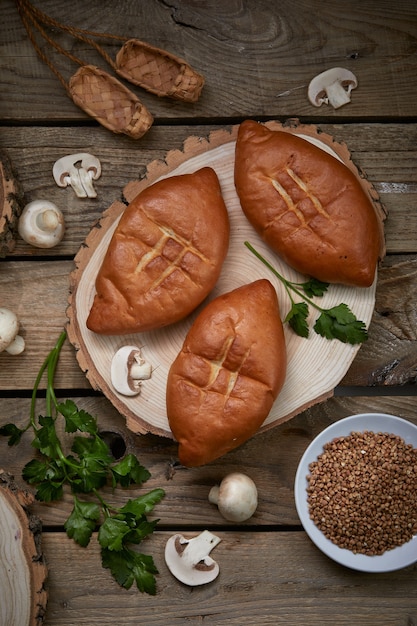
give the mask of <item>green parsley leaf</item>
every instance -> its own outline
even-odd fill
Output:
[[[98,533],[101,545],[103,566],[109,568],[117,581],[128,589],[135,580],[139,590],[155,595],[156,585],[154,574],[158,573],[151,557],[137,553],[128,548],[128,544],[138,544],[153,531],[159,519],[149,522],[145,516],[164,495],[164,490],[158,489],[128,502],[121,510],[111,507],[97,491],[111,480],[113,487],[144,483],[150,476],[148,470],[142,466],[134,455],[129,454],[116,464],[107,444],[100,435],[97,420],[70,400],[58,404],[53,384],[59,355],[66,338],[65,330],[60,336],[56,344],[44,361],[37,375],[32,393],[29,423],[24,430],[11,423],[0,428],[0,435],[9,436],[9,445],[17,444],[25,431],[31,428],[33,433],[32,446],[41,453],[42,458],[33,459],[24,466],[22,474],[25,480],[37,487],[36,499],[46,502],[62,499],[64,485],[70,488],[74,503],[73,509],[64,526],[68,536],[84,547],[88,545],[102,514],[105,520]],[[59,418],[63,418],[66,434],[83,433],[72,438],[71,454],[65,456],[56,426]],[[46,416],[36,417],[36,404],[37,394],[42,378],[45,372],[47,376],[46,397]],[[76,494],[81,492],[91,494],[96,498],[96,502],[84,502],[78,499]]]
[[[33,459],[24,466],[22,473],[23,478],[30,484],[34,484],[39,483],[48,478],[53,478],[53,471],[51,473],[52,463],[47,461],[42,461],[38,459]]]
[[[151,556],[138,553],[126,547],[120,552],[111,551],[106,548],[102,548],[101,553],[102,563],[103,567],[109,568],[117,583],[126,589],[130,589],[133,583],[136,582],[137,587],[141,592],[145,592],[151,595],[156,595],[156,584],[155,575],[158,571]]]
[[[314,330],[320,335],[329,339],[336,338],[342,342],[354,345],[366,341],[368,337],[365,324],[361,321],[358,321],[347,305],[342,303],[342,304],[322,312],[314,326]]]
[[[147,481],[150,477],[150,472],[140,464],[137,458],[132,454],[128,454],[117,464],[110,468],[113,476],[113,488],[119,483],[123,487],[127,487],[132,484],[139,485]]]
[[[328,339],[337,339],[345,343],[349,343],[353,345],[362,343],[368,339],[366,326],[363,321],[358,320],[346,304],[342,303],[330,309],[325,309],[316,304],[310,297],[317,296],[321,297],[328,290],[329,284],[313,278],[303,283],[296,283],[287,279],[278,272],[249,242],[245,241],[246,246],[283,284],[291,302],[291,308],[284,321],[288,323],[297,335],[306,338],[310,335],[307,322],[309,304],[321,313],[315,324],[314,329],[316,333]],[[291,291],[305,300],[305,302],[295,303]]]
[[[155,505],[156,504],[161,501],[165,494],[164,489],[155,489],[135,499],[129,499],[127,503],[119,510],[123,514],[131,513],[133,515],[138,518],[143,515],[152,511]]]
[[[32,443],[33,447],[37,448],[40,452],[46,456],[54,459],[59,457],[60,443],[56,433],[54,419],[49,416],[39,416],[38,420],[41,428],[36,431],[36,435]]]
[[[65,480],[65,472],[62,466],[57,462],[53,460],[43,460],[33,459],[24,466],[22,473],[23,478],[29,483],[37,486],[37,491],[35,495],[36,499],[45,502],[50,502],[62,499],[63,493],[62,485]]]
[[[144,516],[141,521],[135,520],[134,524],[131,519],[127,515],[125,520],[129,523],[130,522],[131,529],[128,535],[125,536],[126,543],[139,544],[141,541],[154,532],[156,526],[159,520],[148,521]]]
[[[89,543],[91,536],[100,517],[100,507],[95,503],[87,502],[83,502],[75,498],[74,501],[74,507],[71,514],[65,523],[64,527],[69,538],[73,538],[75,542],[85,548]]]
[[[311,279],[305,282],[300,284],[300,285],[307,296],[312,297],[316,296],[321,297],[327,291],[329,287],[329,283],[322,282],[314,278]]]
[[[79,409],[74,402],[70,400],[66,400],[65,402],[58,405],[57,409],[65,419],[65,428],[66,432],[71,433],[78,431],[84,432],[94,436],[97,432],[97,423],[94,417],[93,417],[87,412]]]
[[[71,450],[78,455],[79,460],[76,472],[71,478],[71,484],[74,490],[78,492],[88,493],[93,490],[101,488],[107,482],[108,466],[112,459],[109,449],[106,443],[97,436],[93,437],[74,437],[73,444]]]
[[[308,306],[304,301],[299,303],[293,303],[292,306],[285,319],[284,322],[288,322],[291,327],[297,335],[307,338],[309,334],[309,330],[307,322],[308,312]]]
[[[114,517],[108,517],[102,524],[99,530],[98,540],[101,546],[111,551],[121,551],[123,548],[125,536],[129,534],[131,530],[125,519],[118,519]]]
[[[89,493],[102,487],[107,483],[107,470],[104,468],[93,459],[85,458],[81,460],[77,469],[72,475],[69,482],[74,493]]]
[[[45,502],[49,502],[58,501],[62,499],[63,495],[63,490],[62,483],[53,481],[47,480],[37,484],[37,490],[35,494],[35,498],[39,501]]]
[[[87,458],[91,457],[101,462],[102,465],[107,465],[112,462],[113,458],[108,447],[107,443],[98,436],[87,437],[83,436],[74,437],[71,450],[81,458]]]
[[[8,446],[17,445],[20,441],[22,436],[27,429],[22,429],[18,428],[15,424],[10,423],[0,427],[0,435],[9,437]]]

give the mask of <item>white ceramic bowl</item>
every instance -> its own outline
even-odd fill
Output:
[[[295,478],[295,501],[298,514],[304,529],[310,538],[323,553],[337,562],[353,569],[365,572],[388,572],[403,568],[417,561],[417,534],[408,542],[381,555],[369,556],[361,554],[355,554],[347,549],[340,548],[323,534],[309,517],[307,494],[309,466],[323,451],[323,446],[337,437],[350,435],[352,431],[359,432],[367,431],[392,433],[402,437],[407,444],[411,444],[417,449],[417,426],[406,420],[392,415],[375,413],[368,413],[355,415],[342,419],[323,430],[310,444],[300,461]]]

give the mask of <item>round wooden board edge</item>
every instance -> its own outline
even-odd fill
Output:
[[[23,533],[22,544],[30,575],[31,595],[31,613],[29,626],[37,626],[43,623],[48,600],[48,594],[46,586],[48,575],[48,569],[41,551],[41,531],[42,525],[40,519],[30,513],[29,508],[35,498],[30,492],[23,490],[16,484],[13,476],[4,470],[0,468],[0,490],[19,521]]]
[[[166,176],[177,167],[186,161],[207,151],[236,140],[240,124],[211,131],[207,138],[195,135],[191,135],[185,139],[182,150],[169,150],[164,159],[154,160],[147,165],[144,177],[140,180],[130,181],[124,188],[122,194],[126,204],[121,201],[114,201],[92,228],[74,258],[75,268],[70,274],[68,304],[66,312],[68,320],[66,327],[68,339],[75,349],[77,361],[93,388],[102,392],[125,419],[128,429],[135,434],[144,434],[149,433],[173,439],[172,433],[150,424],[128,408],[109,387],[97,372],[82,338],[75,309],[76,295],[79,280],[92,255],[101,239],[133,199],[145,188],[152,184],[162,176]],[[384,259],[385,253],[384,221],[388,215],[373,185],[368,181],[366,174],[355,165],[346,143],[336,141],[333,136],[322,131],[318,126],[300,123],[297,118],[291,118],[282,123],[274,119],[263,123],[268,129],[306,135],[317,138],[337,154],[346,166],[357,176],[362,186],[373,202],[382,233],[380,259]],[[258,432],[264,432],[289,420],[313,405],[320,403],[333,396],[334,390],[321,395],[272,423],[261,427]]]

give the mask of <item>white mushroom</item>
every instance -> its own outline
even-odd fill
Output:
[[[71,185],[77,196],[81,198],[94,198],[98,196],[91,181],[99,179],[101,172],[101,164],[98,158],[91,154],[87,153],[78,153],[65,156],[56,161],[53,167],[53,174],[56,184],[61,187],[65,187]]]
[[[51,248],[55,246],[62,240],[65,230],[64,216],[58,207],[54,204],[46,200],[35,200],[25,206],[20,216],[18,224],[18,231],[23,240],[32,245],[39,248]]]
[[[308,98],[313,105],[319,107],[324,103],[332,106],[336,109],[348,103],[351,99],[350,94],[352,90],[357,87],[357,80],[355,75],[350,71],[344,68],[335,67],[327,70],[321,73],[311,80],[308,89]]]
[[[134,396],[140,394],[142,381],[150,378],[152,373],[152,368],[151,364],[145,361],[142,356],[141,351],[137,346],[128,345],[122,347],[114,354],[111,364],[111,382],[116,391],[125,396]]]
[[[219,573],[219,565],[208,555],[211,551],[221,540],[220,538],[206,530],[190,540],[184,538],[181,534],[177,534],[168,539],[165,549],[165,560],[168,567],[172,574],[179,580],[187,585],[194,586],[205,584],[215,579]]]
[[[248,519],[254,514],[258,503],[256,486],[252,479],[241,473],[235,472],[226,476],[222,481],[220,485],[216,485],[210,490],[208,498],[210,502],[217,505],[222,516],[229,521],[242,522]]]
[[[19,322],[15,313],[6,308],[2,307],[0,309],[0,352],[5,351],[12,355],[17,355],[23,352],[25,345],[24,339],[18,334],[19,328]]]

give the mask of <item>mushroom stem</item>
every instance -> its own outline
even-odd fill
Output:
[[[328,99],[329,103],[336,109],[350,102],[350,94],[352,87],[350,84],[347,89],[337,80],[331,84],[326,87],[326,92]]]
[[[97,193],[94,188],[92,181],[94,175],[92,170],[87,171],[83,168],[78,169],[78,173],[82,186],[88,198],[93,198],[97,197]]]
[[[194,566],[206,558],[214,547],[220,542],[220,538],[213,534],[207,530],[205,530],[197,536],[189,540],[183,540],[179,542],[186,545],[183,554],[183,559],[190,567]]]
[[[130,371],[130,375],[132,379],[137,380],[146,380],[150,378],[152,373],[152,367],[150,363],[148,363],[143,359],[141,357],[135,356],[134,361],[131,366]]]
[[[25,348],[25,342],[23,338],[18,335],[19,327],[19,321],[16,314],[12,311],[4,307],[0,307],[0,352],[5,351],[12,355],[17,355],[23,352]]]
[[[208,497],[209,502],[217,505],[219,501],[219,497],[220,489],[219,485],[216,485],[211,488]]]
[[[114,355],[111,364],[111,381],[114,388],[117,392],[123,395],[130,396],[138,395],[141,391],[142,381],[149,379],[152,375],[152,365],[142,358],[140,348],[132,345],[122,346]]]
[[[19,335],[17,335],[14,340],[5,350],[7,352],[12,355],[18,355],[22,353],[24,351],[25,347],[25,342],[23,338]]]
[[[50,209],[46,209],[42,212],[36,216],[36,224],[40,230],[47,232],[53,232],[57,228],[59,223],[59,219],[57,214],[55,210]]]

